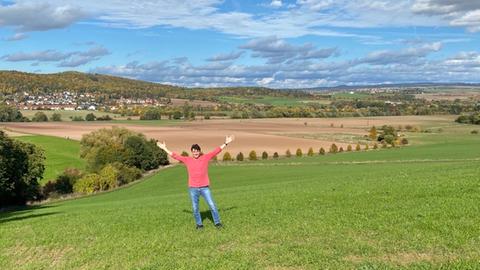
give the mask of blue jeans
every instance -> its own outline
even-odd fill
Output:
[[[196,224],[198,225],[202,225],[202,219],[200,213],[199,206],[199,202],[200,196],[203,196],[209,207],[211,211],[214,222],[216,224],[220,223],[220,219],[218,211],[212,197],[209,187],[201,187],[197,188],[195,187],[190,187],[189,190],[190,196],[192,201],[193,213],[195,220]]]

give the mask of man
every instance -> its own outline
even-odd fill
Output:
[[[199,209],[199,199],[202,195],[209,206],[209,207],[213,217],[214,223],[217,228],[221,228],[222,224],[219,217],[218,210],[213,200],[209,187],[208,164],[211,159],[218,154],[230,143],[234,140],[234,136],[226,136],[225,143],[218,147],[210,153],[203,154],[199,145],[195,144],[191,146],[191,151],[192,157],[186,157],[182,156],[177,153],[169,151],[166,146],[165,142],[157,142],[157,145],[173,158],[185,164],[188,172],[188,179],[189,191],[192,202],[193,212],[197,229],[202,229],[203,225]]]

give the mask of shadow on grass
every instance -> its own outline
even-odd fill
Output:
[[[211,221],[213,224],[213,218],[210,210],[206,210],[200,212],[202,220],[203,221],[205,221],[207,219]],[[232,210],[238,207],[234,206],[233,207],[223,208],[219,208],[218,210],[221,217],[221,213],[224,212]],[[183,212],[188,214],[193,215],[193,214],[192,210],[185,210],[184,208]]]
[[[12,207],[5,209],[0,210],[0,224],[22,220],[45,216],[56,215],[62,212],[51,212],[34,214],[33,211],[42,209],[52,208],[56,206],[48,205],[44,206],[40,205],[33,206],[22,206]]]

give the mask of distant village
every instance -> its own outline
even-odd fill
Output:
[[[35,94],[27,92],[13,94],[4,96],[3,99],[7,104],[12,105],[22,110],[64,110],[68,111],[79,110],[114,110],[120,107],[141,106],[164,106],[171,104],[171,100],[167,98],[158,99],[146,98],[126,98],[122,97],[115,99],[104,100],[100,95],[92,93],[85,93],[79,94],[69,91],[62,91],[64,92],[45,94]],[[345,93],[349,94],[362,93],[374,94],[385,93],[392,93],[406,90],[412,93],[419,94],[424,92],[420,89],[407,89],[399,87],[367,87],[369,88],[347,89],[335,89],[334,93]],[[332,93],[332,91],[307,91],[312,94],[319,94]],[[388,103],[396,105],[401,104],[400,102],[385,101]],[[206,105],[211,105],[206,102]]]
[[[104,109],[108,107],[110,110],[114,110],[118,107],[132,105],[155,106],[163,106],[168,103],[168,99],[162,100],[157,100],[149,98],[142,99],[140,98],[133,99],[129,98],[112,99],[107,102],[100,102],[98,96],[92,93],[78,94],[68,91],[64,91],[60,93],[43,94],[37,95],[31,93],[25,92],[21,94],[10,95],[3,98],[8,105],[12,105],[22,110],[64,110],[68,111],[79,110],[90,110],[94,111],[102,108]]]

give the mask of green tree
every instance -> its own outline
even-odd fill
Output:
[[[25,121],[25,116],[24,118],[22,114],[16,107],[10,106],[2,102],[0,102],[0,122],[18,122]]]
[[[88,121],[94,121],[96,120],[96,116],[92,113],[88,113],[85,117],[85,120]]]
[[[338,151],[338,146],[336,144],[332,144],[329,151],[331,153],[337,153]]]
[[[44,170],[44,162],[45,158],[42,150],[38,149],[35,145],[14,140],[6,136],[4,132],[0,131],[0,208],[9,205],[20,205],[24,204],[28,201],[38,199],[40,195],[38,180],[42,178]]]
[[[325,150],[322,146],[319,151],[319,155],[325,155]]]
[[[375,125],[374,127],[373,125],[369,132],[369,138],[372,140],[376,140],[378,135],[377,132]]]
[[[256,160],[257,160],[257,155],[255,151],[253,149],[249,154],[249,160],[253,161]]]
[[[291,156],[291,153],[289,149],[286,150],[286,155],[284,155],[288,158],[292,157]]]
[[[83,117],[81,116],[74,116],[72,119],[72,121],[85,121]]]
[[[268,159],[268,153],[265,151],[263,151],[262,154],[262,159],[264,160]]]
[[[47,122],[48,120],[48,118],[46,114],[42,112],[36,112],[32,119],[33,122]]]
[[[301,149],[299,147],[296,151],[296,156],[298,157],[302,157],[303,155],[303,153]]]
[[[313,156],[314,154],[313,148],[311,146],[308,150],[307,155],[309,156]]]
[[[349,145],[347,147],[347,152],[351,152],[352,151],[352,147],[353,146]]]
[[[93,173],[91,173],[84,176],[77,181],[74,186],[73,189],[75,193],[85,193],[90,194],[101,190],[101,178],[99,174]]]
[[[140,119],[141,120],[160,120],[161,118],[161,114],[160,110],[153,107],[149,107],[148,109],[141,114]]]
[[[223,156],[223,161],[232,161],[232,158],[230,153],[229,152],[225,152]]]
[[[278,159],[279,158],[279,154],[276,152],[274,152],[273,157],[274,159]]]
[[[147,140],[143,134],[136,133],[124,128],[114,127],[110,129],[100,129],[83,136],[81,140],[81,157],[85,159],[87,164],[87,170],[94,172],[100,171],[105,165],[116,162],[124,163],[130,166],[133,166],[143,170],[148,170],[156,168],[161,165],[168,165],[168,159],[166,153],[157,146],[155,140]]]
[[[360,144],[357,143],[355,150],[358,151],[362,150],[361,149],[361,148]]]
[[[236,160],[239,161],[243,161],[244,160],[244,156],[242,152],[239,152],[236,157]]]
[[[53,113],[50,118],[51,121],[55,121],[57,122],[62,121],[61,114],[59,113]]]
[[[183,114],[179,111],[174,111],[173,114],[173,119],[177,120],[181,119],[182,115]]]
[[[189,156],[188,152],[184,151],[182,151],[181,156],[188,157]]]

